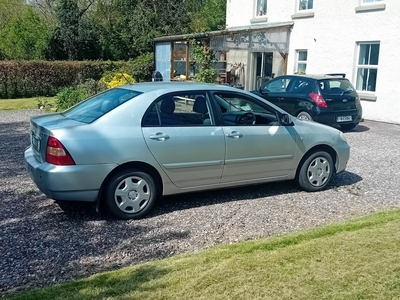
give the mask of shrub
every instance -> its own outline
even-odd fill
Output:
[[[69,87],[62,90],[62,91],[57,94],[55,102],[56,104],[56,110],[58,111],[67,109],[78,103],[88,97],[88,95],[84,89],[77,87]]]
[[[86,79],[78,85],[78,88],[80,88],[84,90],[88,96],[91,96],[101,92],[102,91],[106,90],[108,88],[106,84],[101,80],[90,79]]]
[[[120,72],[108,72],[102,77],[101,81],[105,83],[106,84],[108,88],[112,88],[123,85],[128,83],[133,84],[131,83],[135,83],[135,81],[133,77],[126,73]]]
[[[131,70],[132,77],[134,78],[136,82],[142,82],[151,81],[152,77],[152,72],[154,69],[154,60],[153,53],[148,53],[138,57],[134,60],[130,62]]]

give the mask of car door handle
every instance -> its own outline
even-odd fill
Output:
[[[243,137],[243,133],[242,135],[241,133],[236,131],[232,131],[232,132],[227,134],[227,137],[232,137],[230,138],[238,139],[242,137]]]
[[[278,101],[283,101],[285,99],[281,97],[280,98],[279,96]]]
[[[155,140],[163,141],[167,139],[169,139],[169,135],[168,135],[161,133],[157,133],[154,135],[150,135],[149,138]]]

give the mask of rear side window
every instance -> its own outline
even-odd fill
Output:
[[[355,91],[355,90],[351,83],[347,79],[337,78],[331,78],[333,79],[329,79],[319,80],[318,83],[319,86],[322,94],[341,94],[344,92],[351,92]]]
[[[113,109],[125,102],[141,94],[141,92],[120,88],[115,88],[106,91],[100,94],[94,96],[88,99],[65,111],[62,115],[70,119],[85,123],[91,123],[102,116],[106,114]]]

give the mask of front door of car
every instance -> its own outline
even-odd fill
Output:
[[[290,85],[291,79],[290,77],[279,77],[269,81],[261,88],[261,92],[264,98],[269,101],[281,108],[290,113],[290,108],[287,97],[289,97],[288,92],[288,86]]]
[[[170,179],[177,187],[182,188],[214,184],[218,184],[222,175],[225,150],[224,135],[221,126],[215,126],[213,115],[210,110],[209,100],[205,92],[187,92],[170,94],[159,99],[152,105],[144,117],[142,123],[142,132],[148,147],[154,157]]]
[[[226,145],[225,164],[221,181],[222,183],[257,180],[268,178],[285,178],[291,170],[295,153],[296,145],[296,140],[293,127],[287,127],[283,126],[278,123],[275,111],[264,103],[250,96],[240,93],[217,92],[213,93],[216,105],[221,109],[222,118],[224,123],[222,127],[226,140]],[[249,113],[255,115],[255,122],[244,122],[238,121],[240,116],[245,113]]]

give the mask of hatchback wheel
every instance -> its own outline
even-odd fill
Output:
[[[331,155],[324,151],[319,151],[309,154],[308,156],[303,162],[298,172],[296,177],[296,181],[300,188],[306,191],[312,192],[321,190],[325,188],[329,182],[331,178],[334,171],[333,161]]]
[[[312,117],[307,112],[303,111],[301,111],[301,112],[297,114],[297,118],[301,120],[310,121],[312,121]]]
[[[137,219],[143,217],[151,210],[155,203],[157,198],[157,187],[153,178],[147,173],[140,171],[130,171],[126,170],[117,174],[110,180],[106,189],[105,202],[108,211],[114,216],[120,219]]]
[[[349,124],[341,124],[340,126],[342,130],[344,130],[348,131],[353,129],[360,123],[353,123]]]

